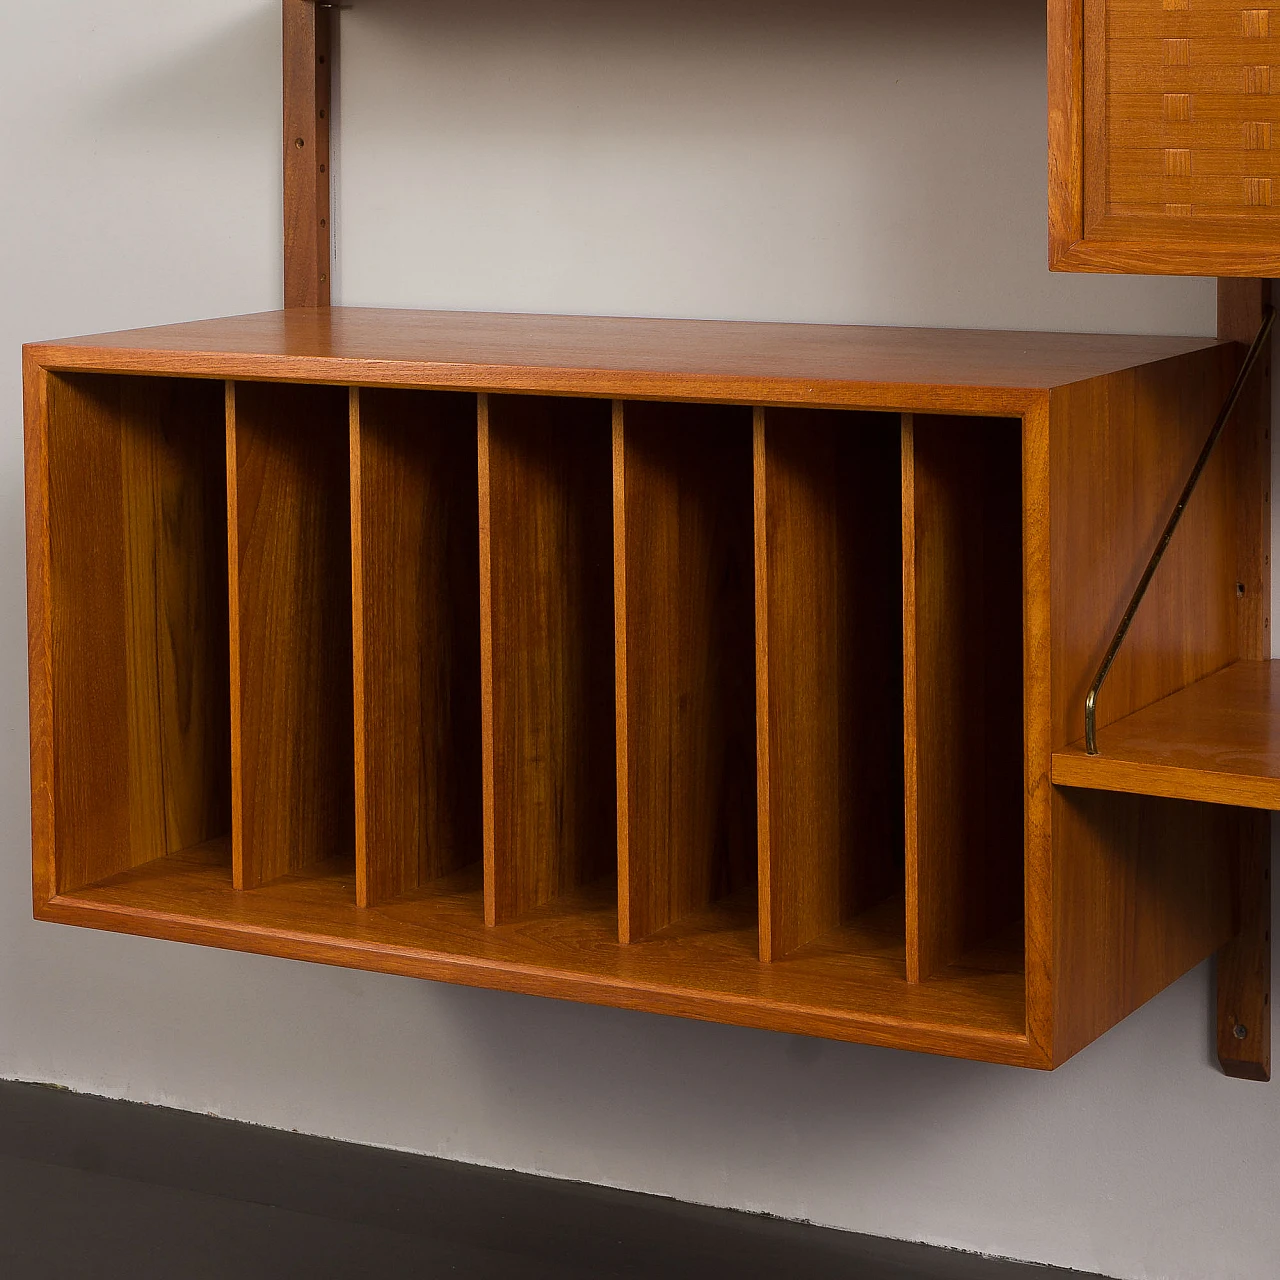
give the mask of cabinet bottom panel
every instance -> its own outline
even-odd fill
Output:
[[[901,931],[893,904],[882,905],[772,965],[758,961],[754,902],[730,897],[640,943],[618,945],[612,885],[587,886],[505,926],[485,927],[480,867],[471,865],[373,909],[355,907],[350,863],[318,865],[247,892],[232,887],[228,841],[218,840],[146,864],[87,888],[37,904],[36,915],[46,920],[295,959],[841,1040],[1024,1066],[1050,1067],[1025,1033],[1025,988],[1018,948],[977,953],[925,984],[907,985]]]

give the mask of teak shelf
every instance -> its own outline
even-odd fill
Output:
[[[1219,281],[1219,341],[331,309],[330,80],[337,32],[327,5],[284,0],[284,312],[28,346],[24,351],[35,914],[41,919],[387,972],[1032,1067],[1054,1068],[1201,961],[1218,952],[1218,1056],[1232,1076],[1270,1078],[1270,835],[1266,810],[1280,810],[1280,677],[1270,659],[1269,359],[1246,387],[1126,636],[1126,608],[1251,344],[1267,337],[1273,248],[1270,13],[1210,0],[1049,0],[1051,266],[1249,277]],[[1098,755],[1084,749],[1085,703],[1114,638],[1123,644],[1098,702]]]
[[[1185,785],[1178,803],[1049,786],[1081,732],[1082,694],[1156,527],[1240,361],[1238,346],[1201,340],[301,309],[26,348],[37,912],[41,918],[331,963],[1037,1067],[1057,1065],[1231,938],[1234,812]],[[1143,705],[1193,697],[1256,641],[1264,598],[1259,434],[1242,428],[1223,442],[1105,698],[1103,723],[1118,735]]]

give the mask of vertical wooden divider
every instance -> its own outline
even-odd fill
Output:
[[[505,923],[613,872],[616,814],[614,786],[613,645],[610,579],[610,405],[604,400],[492,395],[480,397],[478,458],[481,680],[486,921],[491,925]]]
[[[906,415],[902,431],[903,567],[907,956],[908,981],[922,982],[959,958],[964,951],[1020,918],[1023,902],[1021,462],[1017,421]]]
[[[56,891],[70,892],[140,864],[227,834],[231,825],[224,528],[225,493],[220,443],[222,384],[207,381],[69,374],[49,376],[47,387],[52,655],[54,802],[58,830]]]
[[[354,849],[354,797],[352,696],[351,521],[349,505],[349,397],[346,388],[252,383],[227,383],[227,444],[231,638],[233,862],[236,888],[251,889],[335,857],[351,857]]]
[[[754,887],[756,872],[754,715],[751,415],[746,408],[629,402],[614,407],[614,529],[617,673],[619,918],[621,942],[637,941],[731,893]]]
[[[757,733],[760,959],[777,960],[892,895],[902,893],[903,795],[900,709],[902,702],[902,544],[899,419],[891,415],[757,408],[754,431]]]
[[[476,401],[474,395],[352,388],[350,399],[350,431],[355,708],[356,889],[359,906],[378,905],[482,858]]]

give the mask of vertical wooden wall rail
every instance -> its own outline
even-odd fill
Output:
[[[1268,813],[1241,810],[1237,889],[1237,937],[1219,952],[1217,964],[1217,1052],[1224,1073],[1237,1078],[1268,1082],[1271,1072],[1271,821]],[[1241,519],[1254,522],[1238,539],[1244,557],[1237,573],[1242,588],[1239,650],[1240,658],[1262,660],[1271,658],[1270,601],[1271,363],[1269,353],[1241,404],[1232,432],[1243,499],[1249,485],[1261,485],[1264,501],[1240,501]],[[1274,300],[1271,280],[1221,279],[1218,288],[1218,337],[1248,343],[1261,321],[1264,307]]]
[[[283,28],[283,109],[284,275],[286,308],[330,306],[331,289],[330,134],[332,29],[330,7],[307,0],[282,0]]]

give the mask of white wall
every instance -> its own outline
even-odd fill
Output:
[[[1280,1270],[1280,1088],[1228,1082],[1211,1063],[1209,970],[1194,973],[1056,1074],[1039,1074],[460,989],[31,923],[29,905],[23,550],[18,342],[279,305],[277,14],[273,0],[134,0],[106,7],[83,0],[7,6],[0,43],[0,351],[0,901],[0,1073],[289,1128],[1133,1277],[1256,1280]],[[349,303],[1120,331],[1212,332],[1214,288],[1206,282],[1050,276],[1045,268],[1044,19],[1036,0],[771,0],[541,0],[360,0],[342,17],[339,300]]]

